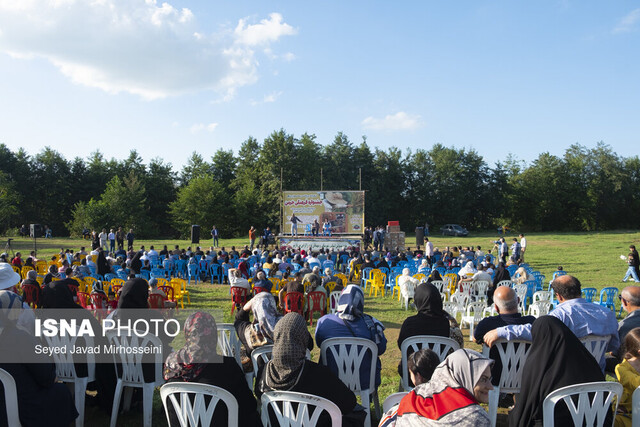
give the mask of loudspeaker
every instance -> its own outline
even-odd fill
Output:
[[[191,243],[199,243],[200,239],[200,226],[198,225],[192,225],[191,228]]]
[[[38,238],[43,236],[43,230],[44,232],[42,225],[38,224],[30,224],[30,237],[34,237]]]
[[[423,246],[424,244],[424,228],[422,227],[416,227],[415,231],[416,239],[416,246]]]

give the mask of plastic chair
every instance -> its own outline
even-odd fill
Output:
[[[282,391],[270,391],[263,394],[261,398],[262,406],[262,424],[266,427],[272,427],[270,416],[273,415],[277,421],[277,426],[299,427],[316,426],[322,413],[327,412],[331,420],[331,427],[342,427],[342,419],[341,412],[337,405],[327,399],[317,396],[303,393]]]
[[[164,383],[162,375],[162,344],[159,338],[150,334],[139,338],[134,332],[130,336],[118,335],[118,332],[107,332],[107,338],[110,345],[129,347],[149,347],[157,349],[154,353],[154,381],[145,383],[142,366],[143,353],[129,354],[122,352],[113,354],[115,365],[121,364],[121,372],[116,366],[116,373],[117,379],[111,416],[111,427],[116,427],[122,391],[126,387],[124,403],[125,410],[129,410],[132,396],[132,387],[143,389],[143,427],[152,427],[152,405],[154,389]]]
[[[500,393],[519,393],[521,388],[522,374],[531,344],[531,341],[519,340],[509,340],[500,339],[495,342],[494,346],[498,351],[502,366],[499,384],[489,391],[489,400],[488,405],[490,422],[492,427],[496,426],[498,404],[499,402]],[[483,347],[483,355],[490,358],[490,348],[485,345]]]
[[[263,364],[267,363],[271,360],[273,349],[273,345],[264,345],[254,349],[251,353],[252,371],[245,374],[249,389],[253,391],[254,386],[253,382],[255,377],[256,377],[259,369],[259,360],[262,360]]]
[[[537,318],[541,316],[546,315],[551,311],[551,301],[538,301],[531,304],[528,309],[528,315],[531,315]]]
[[[487,281],[477,281],[473,283],[471,289],[471,299],[476,302],[481,301],[487,301],[488,299],[487,293],[490,283]]]
[[[611,309],[615,312],[615,300],[619,293],[619,289],[615,287],[606,287],[601,290],[600,295],[600,299],[598,303],[599,305],[607,307]]]
[[[160,394],[167,418],[168,425],[171,424],[169,409],[169,402],[171,403],[179,423],[181,427],[187,427],[192,426],[196,427],[200,425],[205,426],[213,425],[212,421],[215,409],[221,400],[227,407],[228,417],[226,425],[233,427],[238,427],[238,403],[234,396],[228,391],[222,388],[211,385],[205,384],[185,382],[181,383],[172,383],[163,385],[160,389]],[[211,399],[204,399],[208,395]]]
[[[382,407],[382,412],[385,413],[395,406],[399,404],[402,399],[409,393],[407,392],[399,392],[389,395],[384,401]]]
[[[95,381],[95,355],[91,353],[86,353],[87,377],[78,377],[75,367],[73,354],[68,353],[58,353],[54,352],[52,356],[55,363],[57,380],[67,383],[73,383],[75,406],[79,414],[75,423],[77,427],[82,427],[84,424],[85,395],[88,382]],[[92,336],[87,336],[78,340],[78,337],[59,334],[52,336],[44,336],[48,346],[53,347],[70,349],[76,346],[94,347],[94,340]]]
[[[286,292],[284,299],[284,310],[285,314],[291,312],[296,312],[303,316],[303,314],[305,297],[303,293],[299,292]]]
[[[458,342],[450,338],[437,336],[425,335],[417,335],[405,339],[401,344],[400,348],[401,354],[401,369],[402,373],[401,382],[401,388],[407,392],[412,389],[409,385],[409,377],[407,360],[408,355],[423,348],[427,347],[434,351],[438,356],[441,362],[451,353],[460,348]]]
[[[579,338],[582,343],[592,355],[596,361],[596,362],[600,363],[603,358],[610,340],[610,336],[587,335],[583,337]]]
[[[632,393],[632,427],[640,427],[640,386]]]
[[[461,328],[463,324],[469,324],[469,331],[470,341],[474,341],[473,335],[474,329],[475,324],[479,323],[482,319],[484,310],[486,307],[484,301],[480,301],[474,302],[468,304],[466,308],[466,314],[462,316],[461,321]]]
[[[214,282],[214,278],[216,281],[216,283],[221,284],[223,283],[223,278],[222,269],[220,265],[214,263],[209,266],[209,272],[210,278],[212,285]]]
[[[340,291],[334,291],[330,293],[329,298],[329,305],[331,313],[331,314],[335,314],[337,311],[339,298],[342,292]]]
[[[83,292],[77,292],[76,295],[76,299],[78,304],[83,308],[87,309],[91,309],[92,308],[90,303],[91,299],[91,298],[90,294]]]
[[[513,282],[510,280],[502,280],[496,284],[496,287],[502,286],[513,287]]]
[[[377,345],[372,341],[368,339],[356,337],[337,337],[327,339],[321,343],[321,360],[323,364],[333,370],[342,381],[353,392],[360,395],[361,401],[367,412],[365,425],[371,425],[370,402],[371,395],[373,395],[375,409],[378,414],[380,413],[380,406],[377,393],[375,386],[376,362],[378,355]],[[363,390],[360,375],[360,366],[365,359],[370,360],[369,384],[369,388]],[[333,363],[329,363],[328,352],[332,357]]]
[[[40,289],[37,285],[23,284],[22,287],[24,301],[32,308],[35,309],[39,304],[39,299],[38,297]]]
[[[566,405],[572,417],[573,425],[580,426],[584,423],[589,426],[596,426],[600,427],[604,425],[605,419],[612,406],[614,415],[617,410],[618,403],[623,392],[623,387],[619,382],[598,382],[584,383],[563,387],[552,392],[543,400],[543,427],[552,427],[555,425],[554,414],[555,405],[562,400]],[[577,398],[577,404],[573,399]]]
[[[327,297],[325,292],[321,291],[314,291],[307,294],[307,298],[308,304],[307,303],[308,311],[308,316],[311,328],[313,325],[313,312],[319,312],[321,316],[326,314],[327,306]]]
[[[519,300],[519,311],[522,313],[526,312],[526,303],[528,287],[526,284],[515,284],[513,288],[514,288],[516,294]]]
[[[159,294],[149,294],[148,299],[149,308],[153,309],[157,309],[164,310],[165,306],[164,303],[168,299]]]
[[[377,297],[379,291],[384,298],[385,288],[386,276],[382,273],[374,270],[372,276],[372,280],[369,281],[370,285],[369,292],[369,297],[373,292],[375,297]]]
[[[191,284],[191,282],[192,278],[193,278],[196,285],[198,284],[199,276],[199,268],[197,264],[188,264],[187,269],[187,275],[189,284]]]
[[[0,381],[3,387],[7,421],[9,426],[22,427],[19,419],[19,415],[16,384],[14,378],[6,371],[0,368]]]
[[[243,306],[248,301],[249,293],[249,289],[241,287],[235,286],[230,286],[230,290],[232,297],[232,307],[231,314],[233,314],[237,304]]]
[[[103,294],[96,293],[92,293],[90,296],[91,303],[93,307],[93,311],[96,318],[100,321],[106,317],[109,305],[109,301],[107,296]]]
[[[217,344],[220,351],[223,356],[234,357],[239,366],[242,367],[241,356],[241,345],[235,328],[233,324],[225,323],[217,324],[217,332],[218,340]]]

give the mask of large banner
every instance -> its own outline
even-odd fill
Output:
[[[284,191],[283,195],[284,211],[284,232],[288,235],[291,231],[291,219],[293,214],[301,220],[298,226],[298,233],[302,235],[307,224],[313,225],[316,219],[320,226],[320,234],[322,234],[323,225],[327,219],[331,225],[331,234],[362,234],[364,229],[364,191]]]

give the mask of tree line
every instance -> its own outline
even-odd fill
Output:
[[[384,224],[389,220],[398,220],[406,232],[426,222],[433,227],[448,223],[458,223],[470,229],[492,229],[503,224],[524,231],[599,230],[640,227],[640,161],[638,157],[621,157],[603,142],[590,149],[577,144],[569,147],[561,158],[544,152],[528,164],[509,154],[491,167],[474,149],[459,149],[436,144],[429,149],[403,150],[392,147],[385,151],[368,145],[366,139],[354,144],[342,133],[338,133],[330,144],[320,144],[312,133],[296,137],[281,129],[272,133],[261,142],[250,136],[237,151],[219,149],[209,160],[194,152],[181,171],[174,171],[171,165],[158,157],[145,163],[134,149],[125,160],[107,159],[97,150],[87,158],[65,159],[60,153],[48,147],[32,157],[22,148],[14,152],[0,143],[0,232],[12,233],[22,224],[38,223],[50,225],[55,235],[79,235],[84,228],[95,229],[118,227],[133,228],[139,238],[186,237],[192,224],[202,225],[204,233],[215,223],[222,237],[245,236],[251,224],[260,230],[268,225],[278,228],[280,217],[280,188],[287,190],[334,190],[364,190],[366,224]]]

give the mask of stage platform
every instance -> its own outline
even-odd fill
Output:
[[[348,248],[360,248],[361,242],[361,235],[344,235],[322,236],[315,237],[313,236],[304,236],[278,235],[278,246],[281,250],[292,249],[301,249],[315,251],[322,249],[331,249],[336,251]]]

